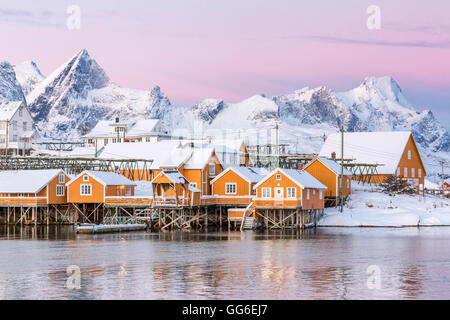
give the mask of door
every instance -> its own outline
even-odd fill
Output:
[[[277,201],[282,201],[283,199],[283,195],[284,197],[283,192],[284,188],[279,187],[275,187],[274,190],[274,200]]]

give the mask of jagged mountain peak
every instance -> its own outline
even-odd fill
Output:
[[[31,61],[25,61],[21,63],[17,64],[13,66],[18,81],[22,88],[24,94],[27,95],[42,81],[45,79],[45,76],[43,75],[35,62],[30,60]]]

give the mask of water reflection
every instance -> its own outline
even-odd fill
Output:
[[[187,232],[135,233],[91,235],[76,235],[71,226],[14,227],[0,226],[0,299],[204,299],[208,298],[219,299],[410,299],[450,299],[450,249],[450,228],[396,229],[323,228],[292,232],[215,232],[205,233]],[[68,278],[67,267],[71,265],[79,266],[81,274],[80,290],[67,289]],[[367,267],[376,265],[380,270],[380,289],[370,289],[367,285],[368,278]]]

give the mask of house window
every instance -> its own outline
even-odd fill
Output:
[[[88,175],[84,175],[83,177],[83,181],[89,181],[89,176]]]
[[[88,196],[92,195],[92,188],[91,184],[81,184],[80,187],[80,195]]]
[[[197,183],[190,183],[190,186],[194,187],[192,188],[197,188]]]
[[[146,142],[151,142],[151,137],[146,137]]]
[[[125,191],[125,195],[127,196],[131,196],[131,186],[126,186]]]
[[[263,187],[265,188],[262,188],[262,198],[270,198],[271,196],[271,188],[267,187]]]
[[[215,163],[210,163],[209,166],[209,174],[211,175],[215,175]]]
[[[400,176],[400,167],[398,167],[397,170],[397,176]]]
[[[226,194],[236,194],[236,190],[237,188],[236,183],[226,183]]]
[[[18,196],[19,197],[24,197],[24,194],[23,193],[19,193]]]
[[[281,174],[277,174],[276,176],[276,180],[281,180]]]
[[[23,108],[19,109],[19,117],[22,117],[23,115],[23,109],[21,109]]]
[[[15,142],[17,141],[17,135],[13,135],[12,141]]]
[[[319,191],[319,199],[322,200],[323,198],[323,191]]]
[[[104,145],[106,146],[108,143],[108,139],[104,139]]]
[[[23,131],[27,131],[27,122],[23,122]]]
[[[94,140],[93,139],[89,139],[87,140],[88,144],[93,144],[94,142]]]
[[[65,183],[65,178],[64,174],[60,174],[59,177],[59,183]]]
[[[310,200],[310,191],[308,188],[307,191],[306,196],[307,200]]]
[[[347,187],[349,190],[350,186],[350,179],[347,179]]]
[[[56,188],[56,196],[64,196],[64,185],[57,185]]]
[[[411,160],[411,150],[408,150],[408,160]]]
[[[415,168],[411,168],[411,177],[414,178],[415,176]]]
[[[418,177],[421,178],[422,176],[422,170],[420,169],[418,169]]]
[[[287,190],[287,198],[296,198],[296,188],[294,187],[288,187]]]
[[[408,170],[405,166],[404,171],[404,177],[407,177],[408,175]]]
[[[4,135],[0,135],[0,144],[5,144],[6,142],[6,136]]]

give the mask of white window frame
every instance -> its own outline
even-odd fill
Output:
[[[92,184],[80,184],[80,195],[83,196],[92,196]],[[87,190],[85,189],[88,188],[89,192],[90,193],[83,192]],[[86,188],[83,188],[84,187]]]
[[[65,182],[65,175],[64,174],[60,174],[58,178],[59,183],[60,183],[64,184]]]
[[[351,188],[350,187],[350,179],[347,179],[347,189]]]
[[[225,186],[225,194],[236,194],[237,192],[237,184],[235,183],[226,183]]]
[[[209,169],[208,171],[210,176],[216,175],[215,174],[215,163],[209,163]]]
[[[56,188],[56,196],[63,197],[65,194],[65,189],[64,185],[57,185]],[[62,189],[62,193],[58,191],[61,191]]]
[[[286,197],[291,199],[295,199],[296,197],[296,188],[294,187],[287,187],[286,193]]]
[[[406,166],[404,169],[404,176],[405,178],[408,177],[408,169]]]
[[[319,192],[319,199],[322,200],[323,198],[323,192],[321,189]]]
[[[415,176],[415,168],[411,168],[411,177],[414,178]]]
[[[83,178],[83,182],[85,182],[89,181],[89,176],[88,175],[84,175]]]
[[[131,196],[132,192],[132,187],[130,186],[125,186],[125,196]]]
[[[418,177],[421,178],[422,176],[422,169],[418,169]]]
[[[267,198],[271,198],[271,188],[269,187],[265,187],[261,188],[261,197],[267,199]]]
[[[397,176],[400,176],[401,170],[399,166],[397,169]]]
[[[276,180],[281,180],[281,174],[276,174]]]
[[[411,150],[408,150],[408,156],[407,154],[408,160],[410,160],[412,159],[412,154]]]
[[[306,191],[306,199],[309,200],[310,200],[310,191],[308,188]]]

